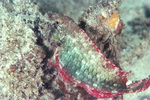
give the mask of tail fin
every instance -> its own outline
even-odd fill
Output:
[[[148,78],[141,80],[132,82],[131,84],[127,85],[127,92],[129,92],[130,93],[143,91],[150,87],[150,75]]]

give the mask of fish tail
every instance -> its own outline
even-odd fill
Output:
[[[127,82],[127,90],[125,90],[126,92],[131,93],[136,92],[140,92],[145,90],[150,87],[150,76],[142,80],[137,81],[133,81],[133,82],[129,84]]]

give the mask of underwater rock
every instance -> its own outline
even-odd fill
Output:
[[[34,32],[30,27],[34,27],[34,23],[33,23],[37,16],[36,17],[36,12],[38,12],[35,5],[29,1],[21,1],[15,0],[12,2],[0,2],[0,10],[1,14],[0,19],[0,99],[10,100],[14,100],[21,99],[19,100],[26,99],[34,99],[38,97],[39,93],[39,87],[43,86],[42,85],[42,82],[41,77],[43,74],[41,67],[43,65],[42,63],[43,59],[45,56],[45,51],[39,46],[36,43],[37,38]],[[33,8],[34,5],[34,10]]]

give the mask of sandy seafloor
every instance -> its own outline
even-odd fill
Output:
[[[119,42],[121,46],[120,55],[119,59],[121,68],[125,71],[132,71],[132,73],[129,77],[130,80],[140,80],[145,78],[149,76],[150,74],[150,38],[149,36],[150,32],[150,0],[122,0],[122,4],[120,8],[120,12],[121,18],[123,21],[125,25],[125,29],[123,29],[122,34],[118,37],[120,42]],[[38,0],[36,1],[37,3],[38,1],[40,10],[43,14],[50,11],[64,14],[70,17],[75,20],[76,23],[78,23],[78,19],[87,8],[91,5],[95,5],[98,1],[99,0]],[[134,93],[124,94],[123,96],[124,100],[150,100],[150,88],[148,88],[148,89],[142,92],[138,93]],[[145,25],[144,24],[135,26],[137,28],[133,29],[132,25],[129,25],[129,22],[133,22],[136,18],[139,18],[138,23],[142,23],[146,20],[149,24]],[[140,35],[144,35],[142,33],[143,31],[145,35],[146,33],[146,37]],[[146,6],[149,11],[145,12]],[[112,100],[110,99],[104,99],[107,100]],[[102,99],[97,99],[100,100],[104,100]],[[0,0],[3,1],[5,0]]]

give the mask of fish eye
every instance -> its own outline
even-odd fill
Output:
[[[58,25],[59,25],[59,21],[56,21],[55,24]]]
[[[54,24],[55,28],[57,28],[62,22],[62,20],[60,19],[58,20],[56,20]]]
[[[58,22],[60,21],[55,21],[54,26],[56,29],[58,27],[60,23]]]
[[[58,21],[55,22],[58,26],[59,22]]]

